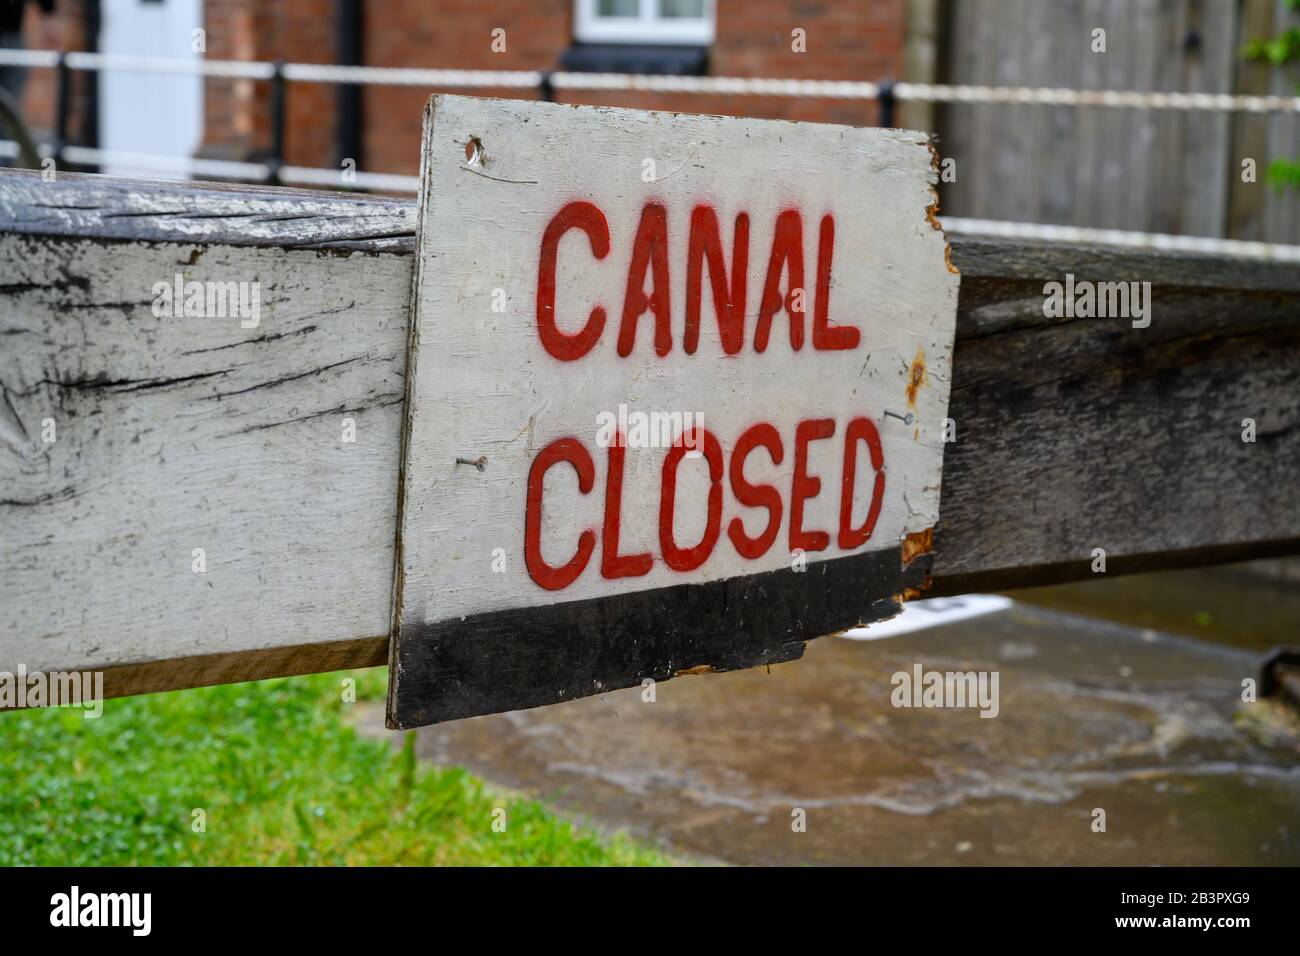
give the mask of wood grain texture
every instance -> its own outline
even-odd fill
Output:
[[[260,186],[119,179],[63,173],[55,182],[45,182],[38,171],[4,169],[0,177],[0,231],[31,235],[78,236],[137,241],[198,242],[203,244],[271,248],[362,250],[370,253],[413,251],[416,206],[407,200]]]
[[[0,656],[0,669],[130,666],[130,693],[293,671],[374,664],[389,628],[407,304],[413,260],[415,203],[326,196],[322,223],[302,211],[324,199],[291,191],[134,184],[66,176],[56,183],[0,172]],[[1207,257],[955,238],[952,260],[963,271],[951,406],[959,438],[946,449],[934,588],[950,592],[1088,577],[1091,548],[1106,547],[1110,574],[1300,552],[1300,278],[1293,266]],[[220,319],[211,327],[169,325],[151,315],[149,284],[172,276],[178,265],[198,278],[260,277],[265,289],[259,329]],[[1137,331],[1122,320],[1047,320],[1042,317],[1042,284],[1067,273],[1154,282],[1152,327]],[[267,201],[288,203],[274,215],[300,217],[251,239],[242,222]],[[358,232],[340,223],[354,206],[385,218]],[[337,242],[348,248],[295,248],[298,229]],[[190,572],[190,552],[208,541],[208,575]],[[50,205],[97,209],[92,219],[49,215]],[[1242,445],[1240,420],[1254,413],[1261,440]],[[43,445],[40,422],[52,414],[59,422],[59,442]],[[190,209],[201,202],[212,231],[196,237]],[[341,418],[356,418],[357,444],[339,443]]]
[[[106,697],[117,697],[166,690],[205,686],[383,665],[388,659],[388,640],[386,636],[302,644],[248,651],[237,651],[178,658],[165,661],[111,667],[104,670],[104,692]]]
[[[1253,265],[1161,254],[1097,253],[1050,247],[971,241],[956,244],[954,259],[964,272],[951,404],[958,440],[947,449],[935,577],[947,592],[1087,578],[1094,547],[1106,550],[1109,573],[1237,559],[1279,551],[1294,553],[1300,534],[1300,290],[1296,270],[1269,263]],[[1151,327],[1135,330],[1126,319],[1048,319],[1043,316],[1043,282],[1070,272],[1080,279],[1152,281]],[[1249,417],[1257,422],[1258,442],[1242,443],[1242,421]]]
[[[195,240],[205,221],[219,239],[263,201],[228,191],[205,192],[190,212],[156,218],[158,210],[184,207],[189,193],[144,199],[146,191],[86,180],[46,185],[31,176],[3,177],[9,231],[0,235],[0,516],[4,529],[0,560],[0,667],[55,669],[114,666],[206,654],[387,635],[392,568],[394,487],[398,476],[409,260],[384,252],[286,248],[270,233],[261,247]],[[247,330],[237,318],[173,318],[154,315],[152,285],[178,273],[189,280],[258,282],[261,290],[260,322]],[[321,240],[361,234],[335,225],[339,208],[310,199],[305,210],[278,210]],[[113,231],[140,221],[148,241],[98,238],[105,221]],[[11,231],[17,204],[40,222],[32,234]],[[72,219],[45,219],[51,209],[78,209]],[[348,418],[355,422],[356,443],[341,442]],[[205,554],[206,574],[191,570],[197,548]],[[54,422],[56,441],[42,441],[45,421]]]
[[[965,103],[948,106],[939,128],[945,157],[957,160],[957,180],[943,189],[944,208],[952,215],[1207,236],[1228,235],[1228,199],[1243,156],[1287,156],[1286,133],[1295,130],[1293,115],[1245,118],[1244,122],[1268,135],[1270,150],[1244,154],[1233,149],[1233,114],[1220,111],[1184,111],[1058,106]],[[1240,31],[1244,11],[1273,1],[1243,4],[1228,0],[1080,0],[1052,3],[1039,0],[955,0],[950,9],[949,55],[941,66],[943,81],[957,84],[1151,92],[1248,92],[1234,87],[1239,51],[1246,39],[1267,34]],[[1278,214],[1256,224],[1251,236],[1277,242],[1297,242],[1295,223]],[[1259,184],[1248,187],[1258,201],[1281,214],[1298,206],[1294,196],[1272,196]],[[1093,52],[1093,29],[1106,30],[1106,52]]]

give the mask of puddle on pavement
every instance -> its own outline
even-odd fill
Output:
[[[1300,864],[1300,762],[1291,733],[1272,743],[1246,727],[1276,704],[1240,704],[1241,680],[1255,675],[1259,655],[1017,604],[1009,610],[879,642],[826,638],[810,643],[803,660],[766,669],[677,679],[657,685],[653,704],[636,688],[551,707],[450,723],[420,730],[418,752],[440,762],[467,766],[496,784],[528,792],[583,818],[655,838],[683,855],[747,864]],[[999,715],[985,720],[973,709],[896,709],[890,702],[892,675],[920,664],[928,671],[999,671]],[[806,812],[806,832],[791,829],[795,807]],[[1106,832],[1092,832],[1096,808],[1106,811]]]
[[[1297,625],[1300,620],[1300,558],[1257,561],[1213,567],[1119,576],[1097,575],[1093,580],[1015,591],[1013,597],[1022,602],[1188,636],[1245,649],[1264,650],[1276,645],[1300,642]]]

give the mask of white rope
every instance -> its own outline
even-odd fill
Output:
[[[65,61],[70,69],[84,71],[116,70],[134,72],[195,75],[235,78],[268,79],[274,74],[274,64],[256,61],[210,60],[199,58],[178,58],[73,52],[67,54]]]
[[[1231,95],[1206,93],[1150,92],[1013,87],[958,86],[900,83],[894,87],[895,97],[901,101],[984,103],[1027,105],[1086,106],[1120,108],[1252,112],[1300,112],[1300,97]]]
[[[75,146],[65,146],[60,157],[70,163],[80,165],[104,165],[151,171],[170,172],[181,174],[243,179],[264,180],[270,177],[270,167],[265,164],[190,157],[167,156]]]
[[[336,83],[354,83],[372,85],[434,87],[535,88],[541,84],[543,74],[538,71],[503,71],[397,68],[293,63],[284,65],[283,74],[287,79],[303,82]]]
[[[280,180],[287,183],[339,187],[352,187],[390,192],[404,192],[417,193],[419,188],[419,176],[352,171],[350,180],[344,180],[340,169],[329,169],[286,166],[280,169]]]
[[[1300,97],[1238,95],[1190,92],[1155,92],[901,83],[894,85],[893,94],[900,101],[1008,104],[1197,111],[1230,111],[1254,113],[1300,112]],[[793,97],[873,100],[881,96],[882,84],[867,82],[795,79],[554,72],[549,78],[556,89]],[[539,88],[545,75],[539,71],[501,71],[401,68],[289,63],[282,66],[284,78],[300,82],[349,83],[379,86],[478,88]],[[239,78],[270,79],[276,68],[271,62],[156,57],[73,52],[66,54],[66,64],[74,70],[113,70]],[[48,50],[0,50],[0,66],[52,67],[58,64],[59,52]]]
[[[41,50],[9,49],[0,49],[0,65],[7,66],[32,67],[52,67],[57,65],[59,55],[57,51]]]
[[[270,179],[272,169],[266,164],[191,157],[187,158],[74,146],[66,146],[60,156],[67,163],[79,165],[116,166],[134,170],[262,181]],[[418,193],[419,181],[417,176],[354,171],[348,181],[344,181],[341,169],[283,166],[280,171],[280,181],[289,183],[338,187],[347,186],[391,192]],[[15,157],[20,153],[17,141],[0,140],[0,157]],[[54,154],[50,144],[40,144],[39,151],[43,158]]]
[[[1300,263],[1300,246],[1294,245],[1069,226],[974,219],[944,216],[939,219],[945,230],[957,234],[1026,240],[1037,240],[1211,255]]]
[[[612,91],[634,91],[684,93],[700,93],[856,99],[876,99],[880,92],[879,84],[867,82],[760,78],[686,76],[556,72],[550,77],[555,88]]]

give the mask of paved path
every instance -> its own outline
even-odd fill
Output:
[[[1241,705],[1240,681],[1255,674],[1256,654],[1018,604],[1007,611],[873,642],[828,638],[811,643],[804,660],[764,670],[678,679],[658,685],[653,704],[634,688],[554,707],[443,724],[420,731],[418,752],[429,759],[466,766],[494,783],[534,794],[583,817],[655,837],[680,853],[747,864],[1300,864],[1300,761],[1290,714],[1271,704]],[[892,674],[923,670],[999,672],[998,717],[983,720],[974,709],[898,709],[891,704]],[[1095,809],[1106,812],[1106,832],[1093,832]],[[792,828],[798,809],[806,815],[806,832]],[[1273,746],[1260,729],[1281,727]]]

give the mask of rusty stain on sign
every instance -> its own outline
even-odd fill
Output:
[[[912,408],[916,407],[917,396],[920,388],[929,384],[926,372],[925,353],[924,348],[918,348],[917,354],[910,366],[908,376],[907,394],[908,406]]]
[[[927,528],[923,530],[907,534],[903,540],[902,551],[902,558],[904,566],[909,565],[918,557],[932,553],[933,549],[933,528]]]

